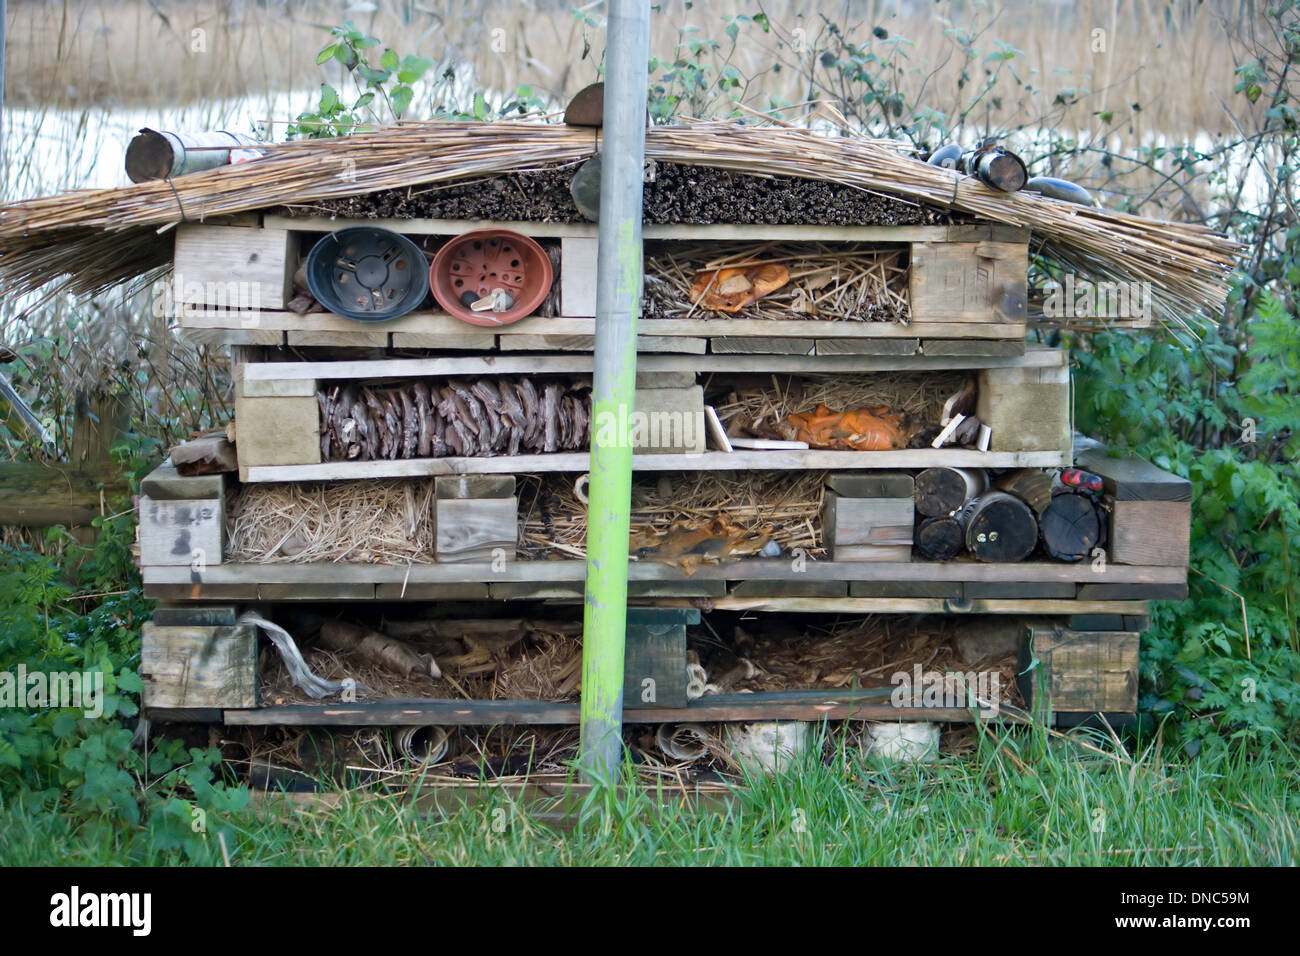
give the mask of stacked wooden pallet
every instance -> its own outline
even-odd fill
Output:
[[[561,553],[530,561],[518,547],[527,519],[518,483],[522,476],[580,476],[588,467],[587,446],[474,454],[339,445],[331,403],[348,388],[392,394],[417,382],[427,393],[475,381],[556,380],[577,395],[591,375],[594,326],[595,226],[578,224],[404,220],[364,222],[435,242],[484,225],[510,228],[533,238],[559,240],[558,311],[497,328],[471,327],[446,314],[422,310],[385,323],[360,323],[321,311],[293,312],[294,276],[313,240],[350,222],[265,216],[178,229],[175,294],[179,327],[202,342],[230,344],[236,388],[237,475],[183,477],[166,465],[145,480],[141,508],[141,552],[146,595],[165,602],[145,642],[146,704],[158,717],[200,715],[233,723],[392,724],[574,723],[578,712],[572,701],[413,699],[253,706],[257,662],[252,627],[236,624],[238,608],[314,602],[390,602],[491,616],[525,601],[571,606],[582,600],[585,565],[580,555]],[[637,451],[638,474],[825,472],[821,498],[808,520],[813,547],[694,561],[635,560],[629,572],[628,701],[651,679],[659,695],[629,706],[629,721],[650,722],[779,719],[969,720],[966,708],[936,707],[903,713],[874,697],[818,688],[685,698],[686,634],[702,611],[787,611],[805,613],[999,615],[1024,617],[1021,654],[1040,661],[1042,681],[1028,681],[1022,699],[1049,714],[1130,713],[1136,709],[1136,643],[1151,601],[1185,594],[1187,484],[1153,468],[1092,455],[1076,463],[1106,478],[1100,506],[1110,526],[1101,558],[1065,563],[1039,555],[1014,563],[918,560],[913,548],[918,515],[916,475],[927,469],[966,469],[994,475],[1021,468],[1046,473],[1074,464],[1068,355],[1025,343],[1027,233],[1001,226],[724,226],[646,226],[646,242],[877,244],[906,250],[908,322],[754,318],[745,315],[646,319],[640,325],[637,406],[703,421],[708,391],[748,376],[968,375],[976,389],[973,413],[989,431],[984,447],[752,448],[678,432]],[[314,561],[294,561],[287,533],[263,554],[229,561],[228,504],[237,489],[294,483],[323,497],[342,482],[435,482],[427,513],[433,546],[399,563],[358,560],[359,551]]]

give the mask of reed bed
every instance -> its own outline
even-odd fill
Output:
[[[338,198],[383,189],[568,164],[576,165],[594,154],[599,143],[590,131],[532,119],[486,123],[412,122],[340,139],[294,142],[273,146],[262,159],[163,181],[112,189],[78,191],[0,206],[0,291],[19,295],[61,278],[65,290],[87,294],[167,264],[172,249],[168,229],[178,223],[313,199]],[[1242,246],[1201,225],[1153,220],[1121,212],[1075,205],[1028,193],[1001,193],[951,171],[925,164],[881,140],[824,135],[798,127],[697,121],[647,130],[646,157],[657,161],[705,165],[747,174],[818,179],[968,213],[986,220],[1032,229],[1044,255],[1092,279],[1151,282],[1159,318],[1185,327],[1185,313],[1216,314],[1226,301],[1229,274],[1243,252]],[[103,256],[99,238],[86,230],[124,232],[130,255]]]
[[[432,563],[434,559],[433,480],[416,481],[396,479],[360,482],[249,484],[230,494],[227,504],[228,560],[255,563],[303,563],[320,561],[396,565]]]
[[[756,533],[770,527],[771,538],[786,551],[801,547],[810,559],[826,556],[821,517],[825,473],[772,474],[716,472],[688,472],[634,477],[631,498],[631,535],[666,531],[675,522],[708,522],[722,514],[743,531]],[[523,478],[520,490],[520,555],[536,559],[585,557],[587,506],[572,476],[546,475]]]
[[[850,321],[895,321],[906,324],[910,316],[909,277],[905,249],[842,244],[769,242],[765,243],[689,243],[659,244],[648,252],[645,264],[645,295],[644,314],[646,318],[728,317],[742,319]],[[696,274],[731,268],[778,263],[789,271],[789,281],[785,286],[732,313],[712,312],[691,298],[692,284]]]

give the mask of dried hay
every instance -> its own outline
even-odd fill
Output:
[[[244,485],[230,494],[227,501],[228,559],[235,562],[276,563],[339,562],[396,565],[433,563],[435,547],[433,512],[434,480],[398,480],[352,481]]]
[[[906,250],[854,244],[796,243],[651,243],[645,262],[644,318],[648,319],[691,318],[730,318],[745,319],[906,322],[910,316]],[[691,294],[698,277],[721,270],[752,265],[779,265],[789,271],[789,282],[734,312],[707,310],[702,296]]]
[[[374,629],[408,648],[415,656],[432,656],[442,674],[438,678],[383,666],[359,649],[339,650],[323,646],[318,636],[300,641],[303,657],[314,672],[327,679],[339,681],[350,678],[371,691],[364,699],[463,699],[573,701],[579,698],[581,657],[580,624],[561,621],[511,619],[495,622],[503,626],[500,634],[476,633],[472,626],[458,627],[457,622],[415,622],[414,627],[383,623]],[[311,702],[293,683],[277,655],[263,655],[261,668],[262,698],[275,705]]]
[[[729,435],[779,439],[772,427],[792,414],[808,414],[822,404],[835,411],[863,408],[884,408],[903,413],[914,427],[939,424],[945,401],[966,386],[967,374],[963,372],[889,372],[852,375],[771,375],[767,379],[737,380],[728,391],[712,399],[716,410]]]
[[[635,536],[667,531],[675,522],[709,523],[721,514],[742,531],[757,533],[771,526],[771,538],[786,552],[800,547],[811,560],[826,555],[821,520],[825,473],[688,472],[634,476],[631,497],[631,533]],[[587,506],[570,475],[520,476],[520,555],[531,558],[585,557]]]
[[[973,662],[962,660],[954,641],[963,624],[936,615],[909,622],[886,614],[842,621],[821,627],[801,619],[791,620],[766,614],[759,619],[735,626],[731,642],[723,642],[707,632],[693,632],[689,646],[700,658],[713,692],[766,691],[817,688],[891,688],[891,675],[901,672],[911,675],[916,664],[925,672],[947,673],[997,670],[1000,679],[1001,703],[1019,707],[1023,704],[1016,682],[1018,667],[1014,650]]]

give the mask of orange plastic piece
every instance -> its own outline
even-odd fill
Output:
[[[780,429],[784,436],[790,440],[805,441],[810,447],[827,449],[873,451],[901,448],[906,446],[903,416],[886,408],[860,408],[836,413],[820,403],[812,414],[792,413],[785,418]]]
[[[737,267],[699,273],[694,277],[690,291],[690,296],[693,303],[709,310],[733,313],[762,297],[777,291],[789,282],[789,271],[780,264],[753,265]]]

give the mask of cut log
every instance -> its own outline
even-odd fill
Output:
[[[1034,549],[1038,539],[1038,523],[1032,510],[1021,500],[1006,492],[992,491],[970,501],[962,510],[960,518],[965,531],[965,545],[980,561],[1002,563],[1023,561]]]
[[[1086,559],[1105,539],[1105,516],[1093,497],[1087,494],[1064,492],[1053,496],[1040,521],[1040,536],[1045,550],[1053,559],[1073,563]]]
[[[1052,479],[1050,474],[1038,469],[1020,469],[1004,475],[994,482],[994,488],[1013,494],[1027,504],[1041,517],[1051,502]]]
[[[959,521],[952,516],[926,517],[916,529],[914,536],[914,547],[917,554],[925,560],[936,561],[947,561],[954,558],[963,551],[965,546],[964,531]]]
[[[961,509],[967,501],[987,488],[987,478],[984,472],[976,469],[966,469],[935,467],[926,469],[917,476],[915,486],[916,511],[928,517],[937,517],[951,514]]]

